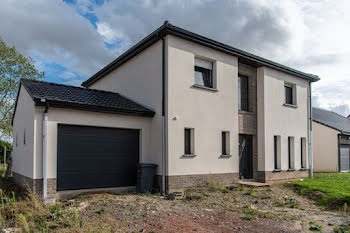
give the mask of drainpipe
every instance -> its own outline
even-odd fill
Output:
[[[47,137],[48,139],[47,132],[48,113],[48,105],[46,102],[45,112],[44,110],[43,128],[43,196],[44,202],[47,198]],[[43,101],[45,101],[44,99]]]
[[[166,193],[166,183],[165,185],[166,179],[166,131],[165,126],[166,128],[165,115],[165,68],[165,40],[163,36],[162,41],[162,194],[165,195]]]
[[[312,98],[311,81],[309,84],[309,110],[308,108],[309,114],[308,128],[309,134],[309,170],[309,177],[313,178],[313,158],[312,141],[312,105]]]

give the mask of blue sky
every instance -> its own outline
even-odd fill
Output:
[[[350,39],[350,31],[347,27],[350,23],[350,0],[311,0],[286,0],[282,1],[268,0],[221,0],[219,5],[216,0],[198,0],[194,1],[180,0],[135,0],[131,1],[115,0],[30,0],[24,1],[2,0],[0,11],[0,36],[9,46],[14,46],[22,53],[35,59],[37,68],[45,72],[46,81],[75,85],[79,85],[122,53],[168,20],[175,25],[241,49],[303,71],[319,75],[322,81],[313,84],[313,97],[314,105],[346,115],[350,113],[350,68],[350,48],[347,43]]]

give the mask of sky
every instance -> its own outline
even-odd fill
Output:
[[[0,36],[9,46],[15,46],[22,54],[34,58],[38,69],[45,72],[46,81],[79,86],[84,81],[140,40],[160,26],[167,20],[172,24],[232,46],[305,72],[318,75],[322,80],[313,84],[313,105],[331,110],[346,116],[350,113],[350,5],[350,0],[215,0],[136,0],[130,1],[108,0],[1,0],[0,15]]]

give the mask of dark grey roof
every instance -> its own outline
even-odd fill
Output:
[[[140,116],[154,116],[155,112],[117,93],[79,87],[65,85],[40,81],[25,79],[21,79],[21,84],[26,89],[37,105],[46,105],[46,103],[54,107],[61,107],[85,110],[131,115]]]
[[[238,57],[239,61],[240,62],[256,67],[260,67],[265,66],[288,73],[313,82],[319,80],[319,77],[316,75],[305,73],[283,65],[241,50],[219,42],[202,36],[194,33],[172,25],[166,20],[163,25],[147,36],[142,40],[117,58],[84,82],[83,81],[82,86],[88,87],[98,80],[102,78],[109,73],[156,42],[164,37],[169,34],[216,50]]]
[[[350,132],[350,119],[344,117],[334,112],[318,108],[313,108],[312,115],[313,113],[313,121],[314,121],[329,127],[344,133],[349,134]]]

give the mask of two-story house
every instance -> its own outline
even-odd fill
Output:
[[[241,179],[265,182],[279,180],[307,177],[310,166],[311,141],[309,136],[311,131],[311,83],[320,79],[316,76],[301,72],[174,26],[166,22],[162,26],[134,46],[82,84],[83,88],[26,80],[22,80],[13,121],[14,149],[13,156],[13,170],[16,180],[27,183],[36,192],[43,192],[45,197],[60,197],[75,190],[109,190],[122,187],[134,187],[136,182],[136,164],[141,163],[157,164],[157,183],[161,191],[168,191],[215,182],[230,185]]]

